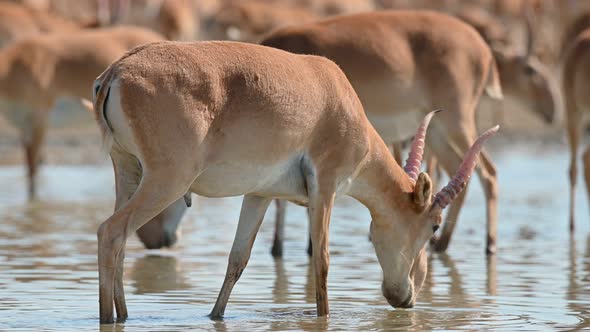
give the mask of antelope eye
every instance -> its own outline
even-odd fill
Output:
[[[439,229],[440,225],[434,225],[432,226],[433,232],[434,233]]]

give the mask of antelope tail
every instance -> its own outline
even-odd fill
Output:
[[[96,121],[100,129],[103,141],[103,147],[105,151],[110,152],[114,141],[112,129],[107,119],[106,112],[106,105],[110,90],[110,86],[114,72],[110,68],[95,80],[93,87],[93,110]]]

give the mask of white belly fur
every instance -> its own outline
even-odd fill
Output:
[[[245,162],[227,162],[212,164],[196,178],[191,187],[192,192],[198,195],[209,197],[219,197],[236,196],[250,193],[259,194],[263,196],[287,199],[303,203],[307,201],[307,195],[303,176],[301,170],[301,156],[295,156],[283,162],[272,165],[263,165]]]
[[[372,114],[368,114],[369,120],[386,143],[393,143],[403,141],[413,136],[420,123],[423,115],[419,112],[413,111],[408,111],[403,113],[378,115]]]

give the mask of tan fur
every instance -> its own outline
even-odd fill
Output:
[[[440,108],[445,110],[433,124],[427,143],[448,174],[452,174],[476,136],[474,111],[485,87],[495,97],[501,96],[495,62],[489,47],[473,28],[455,18],[439,13],[424,11],[383,11],[337,17],[303,25],[276,30],[265,37],[261,44],[299,53],[322,55],[336,62],[346,74],[359,96],[370,120],[386,142],[392,143],[410,138],[412,133],[404,130],[415,125],[407,119],[420,118],[432,109]],[[484,167],[478,169],[486,197],[488,231],[487,252],[495,251],[497,189],[496,170],[488,156],[484,153],[482,158]],[[464,197],[461,194],[449,212],[442,237],[435,249],[444,251],[447,246]]]
[[[32,198],[35,193],[35,178],[39,149],[42,142],[47,113],[58,97],[92,98],[91,83],[109,64],[130,48],[144,43],[163,40],[161,36],[145,29],[128,27],[118,27],[118,28],[81,31],[74,33],[61,33],[37,35],[19,40],[0,50],[0,110],[21,130],[26,151],[32,151],[28,161],[29,173],[29,190]]]
[[[590,113],[590,96],[588,93],[587,88],[590,83],[590,29],[586,29],[577,37],[569,48],[564,60],[563,69],[563,91],[565,102],[567,130],[571,154],[570,159],[569,177],[570,183],[570,229],[574,231],[575,211],[575,188],[577,183],[578,171],[577,162],[583,129],[587,126]],[[590,146],[584,153],[584,166],[585,174],[588,174],[590,167],[590,159],[586,157],[590,152]],[[585,184],[590,187],[590,184]]]
[[[232,289],[247,264],[255,237],[267,207],[273,198],[283,198],[309,207],[318,315],[329,314],[326,281],[329,263],[328,234],[331,208],[336,195],[350,195],[366,205],[372,216],[371,232],[377,255],[384,272],[383,293],[393,306],[412,307],[426,274],[424,247],[441,216],[430,215],[432,188],[429,177],[422,173],[415,185],[392,157],[383,141],[368,121],[356,93],[338,66],[323,57],[296,55],[268,47],[230,42],[207,42],[185,43],[161,42],[136,48],[109,67],[95,82],[98,92],[94,101],[94,109],[100,126],[116,139],[111,154],[115,166],[135,157],[144,172],[136,191],[122,200],[127,200],[98,230],[99,251],[100,319],[102,323],[113,323],[114,302],[119,322],[127,318],[122,278],[126,237],[189,191],[209,197],[245,195],[244,201],[224,283],[211,316],[216,319],[223,315]],[[125,179],[125,167],[119,167],[120,179]]]

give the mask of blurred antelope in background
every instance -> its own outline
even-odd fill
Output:
[[[500,20],[486,11],[482,8],[470,6],[464,8],[457,13],[458,17],[475,28],[490,46],[493,52],[497,65],[503,93],[507,100],[504,102],[509,102],[534,113],[546,123],[551,124],[560,113],[560,107],[562,100],[557,79],[548,66],[542,63],[535,53],[535,41],[534,26],[532,14],[525,15],[524,19],[526,31],[525,40],[526,46],[522,52],[512,42],[506,27]]]
[[[276,3],[259,0],[247,0],[243,1],[226,1],[221,7],[215,15],[210,18],[206,24],[207,26],[208,37],[212,39],[225,39],[237,41],[251,42],[255,42],[264,34],[279,27],[299,24],[316,20],[320,18],[316,13],[305,7],[294,4],[286,3]]]
[[[452,174],[459,166],[461,159],[476,138],[475,109],[484,90],[493,98],[500,99],[502,95],[499,77],[494,59],[488,46],[475,30],[465,23],[448,15],[425,11],[383,11],[337,17],[307,24],[275,30],[262,40],[261,44],[297,53],[325,56],[338,64],[354,87],[372,124],[387,143],[397,143],[411,138],[414,133],[410,129],[418,124],[420,118],[430,109],[442,108],[447,110],[436,124],[427,139],[427,144],[447,174]],[[497,190],[496,169],[485,151],[482,155],[482,166],[477,168],[486,198],[487,220],[487,253],[495,253],[496,233]],[[457,197],[449,212],[440,238],[435,245],[436,250],[443,251],[447,248],[464,199],[464,192]]]
[[[292,0],[295,2],[312,10],[322,16],[327,16],[349,14],[371,11],[377,9],[376,2],[373,0]]]
[[[80,30],[75,33],[64,33],[42,34],[20,39],[0,49],[0,112],[19,129],[26,158],[29,198],[34,198],[36,193],[36,179],[41,149],[46,129],[48,113],[58,97],[91,98],[91,92],[88,88],[96,77],[116,59],[132,47],[145,43],[164,40],[162,36],[151,31],[139,28],[124,27],[106,29]]]
[[[376,9],[375,3],[371,0],[285,0],[279,1],[257,0],[227,0],[222,2],[217,13],[208,19],[206,24],[209,38],[216,39],[226,39],[238,41],[257,42],[260,37],[274,29],[281,27],[309,22],[327,16],[369,11]]]
[[[58,32],[73,32],[93,24],[91,21],[86,24],[77,23],[70,21],[42,10],[27,7],[22,5],[6,2],[0,2],[0,47],[1,47],[12,41],[22,38],[31,36],[39,33]]]
[[[231,291],[247,264],[255,238],[267,208],[273,198],[286,199],[308,207],[310,221],[318,316],[328,315],[327,277],[329,264],[328,231],[332,206],[336,196],[349,195],[363,203],[372,212],[371,232],[376,253],[383,270],[383,294],[392,306],[412,307],[426,275],[425,245],[440,223],[442,210],[465,188],[483,144],[498,128],[491,129],[467,151],[466,158],[448,185],[432,199],[432,186],[428,174],[419,173],[427,125],[434,113],[429,114],[419,127],[405,170],[396,163],[385,144],[367,119],[356,93],[338,66],[323,57],[297,55],[268,47],[230,42],[207,42],[185,43],[161,42],[136,48],[110,66],[95,82],[94,111],[105,140],[112,143],[111,158],[121,181],[141,167],[142,177],[135,192],[117,189],[118,210],[98,228],[100,320],[103,324],[114,321],[113,302],[120,322],[128,317],[123,288],[123,265],[126,241],[129,235],[189,191],[207,197],[245,196],[223,286],[210,316],[215,319],[223,317]]]
[[[570,204],[569,208],[570,224],[570,230],[573,231],[575,226],[575,188],[577,183],[578,169],[577,165],[578,157],[578,150],[581,144],[580,140],[583,131],[588,124],[590,109],[590,95],[588,92],[588,86],[590,82],[590,29],[586,29],[580,33],[568,47],[563,62],[563,90],[565,101],[567,128],[566,126],[571,153],[569,173],[570,189]],[[588,194],[590,195],[590,146],[583,151],[584,176]]]
[[[200,23],[198,7],[198,2],[190,0],[117,0],[113,6],[111,6],[111,1],[105,0],[100,0],[98,8],[98,16],[103,25],[115,25],[119,24],[128,25],[135,25],[151,29],[160,33],[170,40],[178,40],[191,41],[199,38],[200,30]]]

